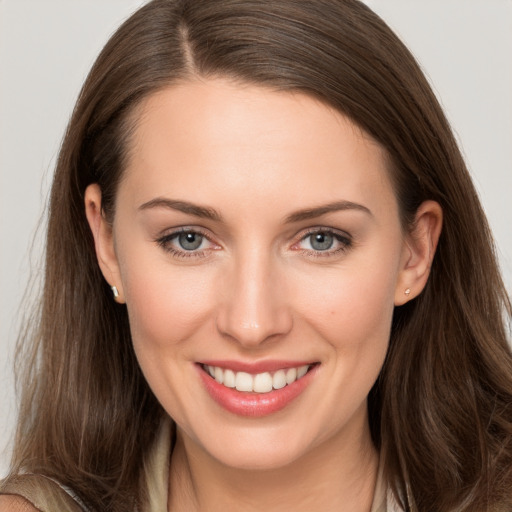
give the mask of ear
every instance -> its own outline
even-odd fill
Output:
[[[114,294],[114,299],[120,303],[124,303],[124,296],[117,257],[115,251],[112,226],[105,218],[102,209],[102,195],[101,190],[98,184],[90,184],[85,191],[85,210],[87,219],[94,238],[95,248],[97,258],[99,266],[104,277],[111,287],[117,288],[118,295]]]
[[[395,291],[395,305],[401,305],[418,296],[426,285],[442,227],[443,214],[442,209],[437,202],[429,200],[422,203],[416,213],[413,229],[405,237],[400,270]]]

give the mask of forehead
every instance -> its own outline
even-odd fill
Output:
[[[160,91],[147,98],[137,109],[136,123],[124,182],[132,184],[132,191],[140,202],[151,199],[150,195],[187,195],[187,199],[208,203],[213,193],[242,194],[248,203],[252,197],[256,200],[276,199],[280,193],[297,202],[327,202],[341,199],[363,201],[386,190],[393,200],[384,150],[357,126],[336,110],[303,93],[279,92],[258,86],[235,84],[226,80],[217,79],[183,83]]]

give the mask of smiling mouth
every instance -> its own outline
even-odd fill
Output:
[[[241,371],[236,371],[215,366],[202,364],[202,369],[214,379],[218,383],[227,388],[235,389],[241,392],[266,393],[284,388],[303,378],[312,368],[316,364],[308,364],[300,366],[280,369],[276,371],[253,374]]]

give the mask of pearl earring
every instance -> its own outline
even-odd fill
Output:
[[[411,292],[410,288],[408,288],[404,291],[405,295],[409,296],[409,295]]]
[[[115,286],[111,286],[111,288],[113,295],[114,299],[117,299],[119,296],[119,292],[116,286],[114,285]]]

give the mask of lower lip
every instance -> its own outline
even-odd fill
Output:
[[[229,388],[219,383],[203,370],[202,365],[196,365],[204,385],[213,400],[222,407],[231,413],[247,417],[263,417],[277,412],[283,409],[302,393],[311,382],[318,366],[317,364],[311,368],[306,375],[292,383],[278,390],[274,390],[267,393],[258,393],[240,392],[233,388]]]

